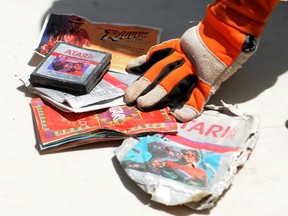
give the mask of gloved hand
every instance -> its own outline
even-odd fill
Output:
[[[140,109],[146,111],[162,108],[166,106],[170,107],[172,113],[178,121],[185,122],[191,120],[199,115],[212,94],[219,88],[220,84],[232,75],[256,50],[258,39],[250,35],[244,34],[232,27],[220,21],[211,11],[208,6],[206,15],[203,21],[196,26],[187,30],[181,38],[168,41],[156,46],[152,47],[147,54],[131,61],[127,66],[127,71],[134,73],[141,74],[140,78],[133,83],[126,89],[125,98],[127,104],[135,105]]]

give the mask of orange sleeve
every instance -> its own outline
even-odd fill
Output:
[[[260,36],[263,30],[265,25],[268,20],[271,13],[274,8],[279,2],[279,0],[216,0],[211,9],[215,16],[223,22],[237,29],[245,34],[249,34],[255,36]]]
[[[224,63],[228,66],[232,64],[242,51],[242,46],[244,42],[246,35],[260,36],[266,23],[267,22],[272,11],[279,1],[280,0],[218,0],[212,5],[208,5],[206,14],[199,28],[200,35],[206,46]]]
[[[236,29],[218,19],[211,10],[212,5],[208,5],[205,17],[201,23],[199,27],[199,32],[203,41],[208,48],[223,62],[228,66],[232,64],[242,51],[242,46],[244,42],[245,38],[245,34],[241,33]]]

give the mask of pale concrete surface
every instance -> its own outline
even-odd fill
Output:
[[[36,143],[29,102],[31,97],[19,80],[21,76],[30,74],[39,61],[33,54],[32,48],[38,36],[44,18],[48,12],[65,13],[75,13],[93,21],[143,24],[163,28],[162,41],[181,36],[184,31],[192,25],[191,21],[200,21],[205,11],[206,5],[209,1],[198,0],[60,0],[0,0],[1,31],[0,40],[2,42],[0,56],[2,69],[0,91],[1,110],[0,191],[0,216],[36,215],[41,216],[66,216],[115,215],[120,216],[139,215],[173,215],[250,216],[261,215],[270,216],[287,215],[288,193],[287,145],[288,133],[285,123],[288,118],[287,84],[288,80],[288,30],[287,26],[288,14],[288,4],[282,3],[276,8],[265,30],[259,50],[239,72],[224,84],[211,101],[217,104],[221,98],[226,102],[237,104],[243,111],[258,114],[261,120],[261,135],[256,147],[249,160],[237,175],[232,186],[212,210],[203,212],[195,212],[185,207],[169,207],[149,201],[150,197],[137,187],[124,173],[114,156],[113,150],[119,143],[96,144],[82,149],[47,155],[40,155],[35,147]]]

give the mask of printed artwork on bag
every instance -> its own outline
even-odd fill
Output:
[[[237,151],[237,149],[218,146],[215,148],[211,148],[211,144],[199,143],[190,143],[191,147],[180,145],[179,144],[181,138],[177,136],[177,141],[169,139],[169,135],[161,137],[160,135],[153,135],[155,136],[142,137],[136,145],[127,154],[123,159],[122,166],[127,169],[134,169],[140,171],[147,171],[157,175],[178,181],[190,185],[201,187],[206,187],[208,183],[212,180],[219,167],[219,162],[221,158],[221,152],[233,151]],[[203,146],[206,146],[207,150],[203,151]]]
[[[257,140],[259,123],[257,116],[245,114],[240,111],[234,106],[223,103],[223,107],[210,106],[197,118],[185,123],[178,123],[178,134],[167,134],[159,133],[152,135],[143,136],[136,138],[127,138],[123,142],[115,151],[116,156],[121,165],[130,178],[136,182],[139,187],[152,196],[151,200],[168,205],[186,205],[193,209],[201,210],[213,207],[217,200],[230,185],[239,167],[244,164],[255,145]]]

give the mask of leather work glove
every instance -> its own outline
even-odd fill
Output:
[[[258,42],[258,38],[243,33],[217,19],[208,6],[206,15],[203,21],[196,26],[189,29],[185,32],[181,38],[164,42],[151,48],[146,55],[138,57],[127,64],[127,71],[133,73],[140,74],[140,77],[126,89],[125,96],[126,104],[135,105],[141,110],[148,111],[162,108],[166,106],[170,107],[172,115],[179,121],[184,122],[191,120],[200,115],[205,105],[222,83],[241,67],[241,66],[256,50]]]

